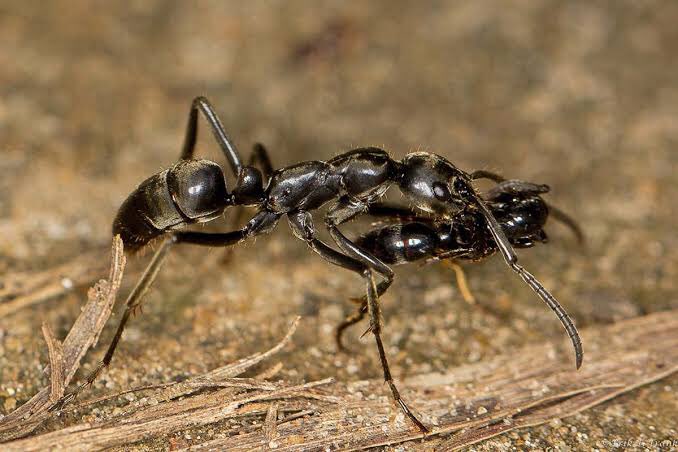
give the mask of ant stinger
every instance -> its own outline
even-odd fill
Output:
[[[165,238],[129,297],[117,330],[104,358],[83,384],[63,397],[57,407],[62,407],[73,399],[109,365],[130,316],[141,304],[145,293],[151,286],[170,248],[177,244],[189,244],[213,247],[228,247],[274,229],[282,217],[286,217],[294,235],[326,261],[355,273],[364,280],[365,288],[360,313],[369,314],[370,324],[369,331],[374,335],[385,379],[398,406],[422,432],[428,432],[401,397],[391,375],[381,336],[382,327],[378,299],[393,283],[394,273],[387,264],[401,263],[383,252],[376,246],[381,239],[383,248],[393,253],[387,233],[379,238],[364,237],[357,243],[347,238],[339,229],[340,225],[364,213],[376,213],[378,200],[394,184],[415,208],[409,213],[421,226],[400,225],[401,236],[412,228],[430,228],[426,235],[439,237],[440,225],[453,224],[457,231],[482,236],[483,242],[443,244],[453,257],[458,247],[467,247],[468,256],[490,254],[498,249],[508,265],[554,310],[570,336],[575,349],[577,368],[581,365],[583,354],[581,343],[574,325],[560,305],[536,279],[519,265],[514,246],[522,246],[535,237],[516,236],[514,228],[506,219],[497,197],[512,189],[529,196],[521,184],[513,181],[502,182],[498,176],[482,171],[468,174],[439,155],[421,152],[410,153],[400,161],[392,159],[386,151],[372,147],[355,149],[325,161],[307,161],[273,171],[264,146],[256,145],[247,165],[243,165],[240,155],[207,99],[198,96],[192,104],[180,160],[168,169],[148,178],[137,187],[122,204],[113,223],[113,234],[120,234],[127,250],[133,252],[140,250],[154,239]],[[235,187],[229,192],[221,166],[214,162],[193,157],[197,134],[198,111],[204,115],[236,179]],[[185,226],[212,220],[232,206],[254,206],[258,210],[243,228],[221,233],[186,231]],[[337,247],[333,248],[317,238],[312,212],[331,201],[324,223]],[[490,177],[500,182],[497,196],[483,199],[473,186],[473,179]],[[430,214],[431,222],[422,222],[416,215]],[[446,258],[445,252],[427,252],[432,257]],[[387,216],[398,218],[399,214],[390,211]],[[517,205],[507,205],[508,212]]]

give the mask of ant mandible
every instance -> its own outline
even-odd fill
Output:
[[[354,272],[363,277],[366,287],[365,304],[370,320],[369,330],[374,335],[385,379],[396,403],[409,419],[425,434],[429,430],[411,411],[401,396],[392,378],[381,337],[381,319],[378,299],[394,281],[393,270],[373,254],[361,248],[343,234],[338,226],[367,211],[392,185],[396,185],[411,204],[441,220],[450,219],[459,209],[471,209],[478,212],[498,249],[508,265],[536,290],[539,295],[557,314],[571,336],[575,347],[577,367],[581,364],[583,353],[575,327],[555,301],[537,281],[520,266],[512,244],[485,202],[472,185],[473,179],[487,176],[486,172],[466,173],[439,155],[422,152],[409,153],[400,161],[393,160],[384,150],[373,147],[355,149],[325,161],[307,161],[271,172],[271,164],[264,146],[256,145],[248,165],[243,165],[238,150],[226,133],[216,113],[206,98],[197,96],[192,103],[180,160],[170,168],[148,178],[137,187],[122,204],[113,223],[113,234],[119,234],[128,252],[138,251],[155,239],[165,237],[126,302],[126,307],[110,345],[103,359],[83,384],[63,397],[59,407],[72,400],[109,365],[130,316],[141,304],[144,295],[153,282],[171,246],[182,243],[213,247],[227,247],[272,230],[285,215],[293,234],[328,262]],[[235,187],[229,193],[221,166],[212,161],[193,158],[197,135],[198,111],[205,117],[236,179]],[[232,206],[253,206],[259,209],[243,228],[223,233],[183,231],[184,226],[210,221]],[[311,212],[334,200],[325,215],[324,223],[339,251],[318,240]],[[374,276],[375,272],[383,279],[377,284]]]

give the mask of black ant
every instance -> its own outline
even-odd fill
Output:
[[[439,155],[421,152],[408,154],[400,161],[393,160],[384,150],[372,147],[355,149],[325,161],[307,161],[271,172],[270,161],[264,146],[256,145],[248,165],[243,165],[239,154],[207,99],[198,96],[192,104],[180,160],[170,168],[146,179],[123,203],[113,223],[113,234],[119,234],[129,252],[139,251],[155,238],[165,237],[136,286],[130,294],[117,330],[103,360],[80,387],[66,395],[58,406],[62,406],[77,396],[80,390],[93,382],[103,369],[109,365],[129,317],[141,304],[144,295],[153,282],[171,246],[182,243],[214,247],[230,246],[272,230],[285,215],[293,233],[326,261],[354,272],[364,279],[366,287],[364,299],[370,318],[370,331],[374,335],[385,379],[398,406],[422,432],[429,432],[402,400],[391,376],[381,337],[380,307],[377,300],[393,282],[394,274],[391,268],[371,253],[358,246],[341,232],[338,226],[369,210],[391,185],[396,185],[412,205],[442,221],[453,218],[458,209],[466,209],[478,212],[497,247],[510,267],[528,282],[537,281],[519,265],[513,246],[486,203],[473,187],[472,179],[485,176],[484,172],[467,174]],[[193,158],[197,134],[198,111],[204,115],[236,179],[235,187],[229,193],[221,166],[211,161]],[[213,220],[231,206],[253,206],[259,209],[243,228],[223,233],[183,231],[184,226]],[[323,221],[339,251],[318,240],[311,212],[332,201]],[[574,338],[578,367],[581,362],[582,350],[574,325],[551,296],[542,288],[536,292],[548,303],[561,309],[556,313]],[[377,285],[373,273],[378,274],[382,279]]]
[[[483,215],[473,208],[463,208],[449,220],[440,221],[407,208],[380,203],[369,205],[367,215],[397,221],[367,232],[356,239],[355,244],[388,265],[400,265],[422,260],[445,262],[455,270],[458,285],[465,300],[473,304],[474,300],[468,289],[463,272],[455,260],[478,262],[496,253],[497,246],[488,230]],[[567,214],[545,202],[541,196],[549,191],[550,187],[517,180],[505,180],[500,176],[484,171],[484,176],[493,178],[499,184],[490,189],[484,198],[486,203],[512,245],[518,248],[528,248],[548,241],[544,228],[549,215],[562,222],[572,230],[580,244],[585,240],[580,228]],[[560,305],[537,280],[525,271],[521,276],[530,287],[554,310],[565,326],[576,350],[582,348],[576,329],[572,328],[567,315]],[[361,321],[367,312],[367,305],[363,302],[356,312],[339,325],[336,330],[336,341],[338,349],[343,350],[342,335],[346,328]],[[577,368],[581,363],[581,355],[577,355]]]

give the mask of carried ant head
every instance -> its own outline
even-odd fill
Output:
[[[233,196],[228,193],[224,175],[220,166],[213,161],[202,160],[180,160],[170,169],[167,175],[168,189],[177,207],[185,217],[200,222],[208,221],[219,215],[227,207],[233,205]]]
[[[408,154],[402,161],[399,185],[402,193],[419,209],[444,217],[449,217],[462,208],[475,201],[476,196],[469,177],[447,160],[437,155],[421,152]]]
[[[519,247],[528,247],[533,246],[535,242],[547,242],[547,237],[543,229],[548,218],[549,212],[547,204],[538,194],[522,193],[500,192],[489,197],[487,201],[492,212],[512,245]]]

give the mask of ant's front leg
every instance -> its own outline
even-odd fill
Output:
[[[54,409],[60,410],[67,404],[76,399],[80,392],[92,384],[96,379],[110,364],[130,316],[143,304],[144,296],[153,284],[172,246],[179,243],[216,247],[232,246],[254,235],[270,231],[278,221],[279,215],[261,211],[242,229],[225,233],[183,232],[172,232],[164,241],[151,260],[144,273],[133,290],[127,298],[125,310],[122,316],[115,334],[102,361],[97,366],[88,376],[85,382],[63,396],[55,405]]]

